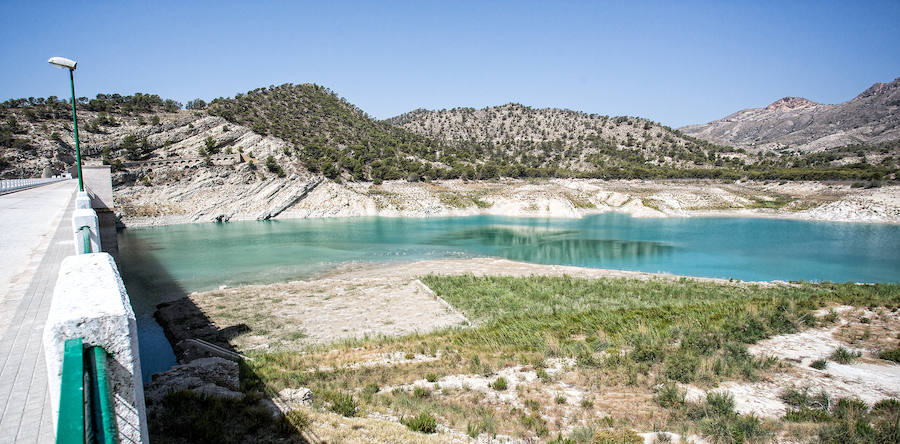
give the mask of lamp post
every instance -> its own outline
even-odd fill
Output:
[[[74,71],[78,62],[61,57],[52,57],[47,61],[53,65],[68,70],[70,75],[71,94],[73,117],[74,133],[77,169],[79,191],[84,191],[82,175],[82,167],[80,155],[76,110],[76,101],[74,89]]]

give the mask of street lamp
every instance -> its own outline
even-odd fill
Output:
[[[61,57],[52,57],[47,61],[53,65],[68,70],[70,75],[71,94],[75,144],[77,171],[79,187],[79,191],[84,191],[82,175],[82,168],[80,154],[76,110],[76,102],[74,88],[74,71],[78,62]]]

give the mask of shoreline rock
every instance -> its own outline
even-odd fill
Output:
[[[482,215],[521,217],[576,218],[613,211],[643,218],[681,217],[751,217],[844,222],[900,224],[900,186],[892,185],[874,189],[853,188],[845,184],[810,182],[771,183],[757,182],[731,183],[701,180],[629,180],[611,181],[584,179],[469,181],[455,180],[411,183],[403,181],[392,181],[377,185],[367,182],[342,184],[327,180],[280,179],[269,186],[246,184],[191,187],[189,191],[175,185],[162,185],[151,188],[122,190],[116,197],[124,209],[119,216],[126,227],[160,226],[189,223],[276,219],[336,218],[373,216],[390,217],[456,217]]]

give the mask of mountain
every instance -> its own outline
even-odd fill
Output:
[[[897,146],[843,147],[801,156],[794,153],[750,150],[712,143],[639,117],[612,117],[554,108],[536,109],[514,103],[481,109],[463,108],[435,111],[417,110],[383,121],[376,120],[326,88],[312,84],[287,84],[256,89],[230,98],[217,98],[207,105],[201,100],[191,101],[186,111],[177,102],[139,93],[129,96],[99,94],[95,99],[80,98],[77,102],[82,150],[86,161],[113,164],[117,186],[156,185],[189,186],[203,176],[203,186],[215,187],[217,183],[261,184],[276,178],[295,177],[304,183],[324,177],[336,182],[371,182],[378,184],[386,180],[417,180],[573,177],[613,179],[698,178],[773,180],[890,180],[897,175]],[[9,100],[0,104],[0,178],[35,177],[48,166],[56,173],[71,167],[75,159],[70,104],[52,97]],[[801,99],[787,98],[772,105],[772,113],[800,112],[820,106]],[[881,97],[881,89],[875,88],[868,96]]]
[[[319,172],[332,179],[343,176],[356,180],[389,180],[427,175],[436,176],[435,169],[440,169],[458,160],[473,161],[469,155],[426,138],[374,119],[327,88],[313,84],[285,84],[250,91],[245,94],[238,94],[233,98],[219,98],[212,101],[207,108],[208,113],[251,128],[257,133],[275,136],[289,143],[310,171]]]
[[[715,145],[645,119],[625,116],[612,117],[554,108],[536,109],[519,104],[512,103],[483,109],[465,108],[434,111],[419,109],[386,120],[397,126],[423,136],[438,139],[450,145],[487,152],[495,161],[520,164],[532,168],[559,169],[576,172],[588,173],[609,169],[742,167],[749,159],[742,151],[726,146]]]
[[[783,149],[798,152],[817,152],[829,148],[860,144],[873,145],[900,140],[900,77],[889,83],[876,83],[851,100],[838,104],[820,104],[800,97],[784,97],[763,108],[746,109],[709,123],[679,128],[683,133],[715,143],[732,145],[746,148],[752,151]]]

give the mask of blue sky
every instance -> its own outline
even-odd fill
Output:
[[[148,92],[183,102],[196,97],[208,100],[269,85],[312,82],[327,86],[374,117],[385,118],[417,108],[481,107],[516,102],[535,107],[553,106],[609,115],[638,115],[676,127],[716,119],[746,107],[763,106],[785,95],[802,96],[825,104],[846,101],[874,83],[900,78],[900,1],[841,2],[821,1],[503,2],[499,1],[327,2],[74,1],[54,2],[3,0],[0,7],[0,99],[68,94],[67,75],[45,63],[54,54],[78,60],[76,94],[91,97],[100,92]]]

